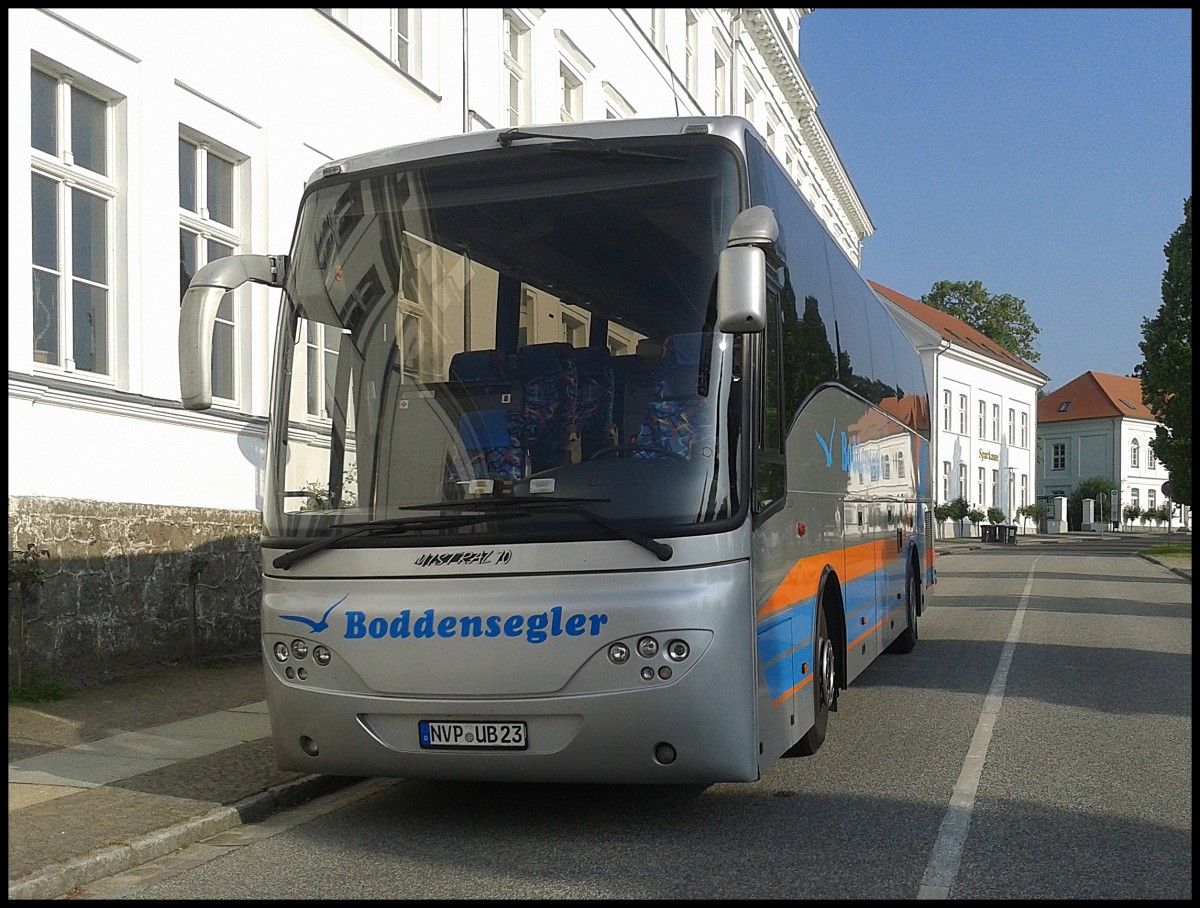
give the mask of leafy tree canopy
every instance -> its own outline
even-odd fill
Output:
[[[1167,262],[1162,281],[1162,303],[1154,318],[1143,319],[1141,349],[1144,359],[1133,371],[1141,380],[1143,401],[1160,423],[1151,446],[1155,457],[1165,465],[1170,475],[1172,501],[1190,506],[1192,502],[1191,470],[1192,460],[1192,345],[1191,338],[1192,284],[1191,279],[1192,259],[1191,196],[1184,200],[1184,220],[1164,247]]]
[[[1027,312],[1025,301],[1008,294],[991,295],[979,281],[937,281],[922,299],[924,303],[951,315],[979,331],[1005,349],[1029,363],[1036,363],[1041,356],[1034,348],[1034,341],[1041,332]]]

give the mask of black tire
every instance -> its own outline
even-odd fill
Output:
[[[783,755],[787,757],[810,756],[816,753],[826,739],[830,713],[835,710],[837,697],[836,676],[836,663],[834,645],[829,635],[825,611],[822,605],[818,604],[814,644],[813,688],[815,711],[813,724],[800,740]]]
[[[887,647],[886,652],[896,654],[907,654],[913,651],[919,636],[918,631],[918,608],[920,591],[915,572],[909,569],[906,583],[907,601],[906,606],[907,626],[897,638]]]

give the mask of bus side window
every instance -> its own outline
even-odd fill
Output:
[[[760,400],[758,407],[759,443],[756,453],[758,461],[755,477],[755,508],[759,513],[783,498],[786,484],[786,470],[783,458],[783,411],[781,403],[781,374],[780,287],[773,275],[769,275],[767,294],[767,314],[766,329],[762,336],[762,374]]]

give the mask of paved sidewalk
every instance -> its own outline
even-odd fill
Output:
[[[65,701],[9,706],[9,899],[53,898],[69,894],[75,888],[132,868],[181,848],[356,782],[357,778],[308,775],[278,769],[269,736],[263,667],[256,659],[207,667],[177,666],[76,691]],[[940,556],[1006,548],[968,538],[939,540],[934,547]],[[1079,533],[1054,537],[1018,537],[1018,545],[1079,542]],[[1154,559],[1191,581],[1190,556],[1178,559]],[[1134,546],[1157,544],[1162,538],[1127,540]]]
[[[278,770],[271,745],[261,662],[255,660],[205,667],[176,666],[78,691],[67,700],[27,705],[9,704],[9,899],[52,898],[68,894],[73,888],[139,865],[188,845],[359,780]]]

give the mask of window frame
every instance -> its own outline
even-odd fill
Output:
[[[521,126],[530,117],[531,93],[531,36],[532,26],[515,9],[505,8],[502,12],[502,56],[507,75],[508,92],[504,104],[509,127]]]
[[[243,203],[248,158],[224,144],[180,122],[177,138],[180,158],[185,144],[193,148],[195,209],[185,208],[182,199],[178,199],[178,228],[181,238],[184,233],[190,234],[194,242],[195,266],[197,270],[220,256],[212,257],[209,248],[215,243],[229,248],[228,256],[246,251],[245,225],[249,222]],[[246,397],[248,379],[244,352],[249,330],[244,310],[245,289],[231,291],[223,297],[222,306],[228,301],[228,308],[224,314],[218,309],[217,326],[230,325],[229,354],[224,362],[220,362],[215,348],[212,357],[214,403],[238,406]],[[226,188],[230,202],[230,225],[214,218],[208,205],[209,179],[212,169],[212,158],[229,166],[229,184]],[[217,369],[228,367],[227,385],[232,389],[232,397],[219,393],[221,383],[217,381]],[[178,191],[182,194],[183,171],[177,174]],[[214,346],[219,342],[214,331]]]
[[[40,232],[31,226],[38,213],[34,204],[32,182],[36,177],[52,183],[54,191],[54,265],[38,264],[36,250],[31,248],[30,267],[34,277],[31,292],[30,352],[33,368],[115,385],[119,367],[116,329],[121,313],[117,237],[120,212],[125,196],[118,164],[120,157],[117,109],[124,99],[90,79],[47,61],[31,63],[30,112],[35,117],[34,95],[38,76],[53,80],[53,152],[35,146],[32,133],[30,147],[31,236],[36,238]],[[78,258],[76,202],[85,197],[98,200],[103,207],[102,280],[91,274],[76,273],[82,266]],[[103,342],[93,347],[93,360],[103,360],[98,368],[80,367],[77,324],[80,314],[74,295],[82,287],[103,292]],[[76,128],[76,93],[102,106],[102,172],[77,162]],[[55,333],[55,350],[38,350],[37,287],[39,274],[54,277],[53,325]]]

